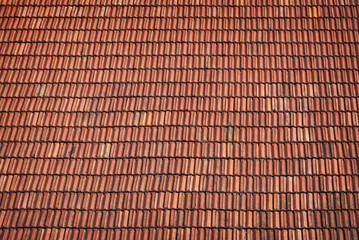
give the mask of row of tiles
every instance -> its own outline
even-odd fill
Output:
[[[200,192],[235,194],[267,193],[265,194],[285,193],[289,194],[294,193],[304,193],[317,192],[315,193],[352,192],[358,194],[359,188],[359,175],[341,176],[282,176],[275,177],[267,176],[223,176],[201,175],[163,175],[159,174],[153,175],[126,175],[100,176],[57,175],[46,174],[48,175],[0,175],[0,190],[3,192],[42,192],[73,192],[80,193],[85,192],[104,193],[147,192]]]
[[[57,30],[45,29],[47,30],[20,29],[4,30],[0,29],[0,42],[39,42],[43,43],[52,42],[79,43],[121,43],[132,42],[155,43],[167,42],[184,43],[228,43],[237,44],[245,42],[262,44],[271,43],[287,43],[298,44],[302,43],[322,45],[328,43],[333,44],[344,43],[350,43],[357,44],[357,39],[359,39],[359,31],[338,29],[333,30],[323,29],[291,29],[287,30],[275,29],[271,30],[265,29],[246,29],[242,27],[242,29],[228,30],[219,29],[210,31],[197,29],[179,30],[178,28],[172,29],[158,29],[154,28],[143,31],[143,29],[136,30],[132,29],[102,30],[97,28],[94,30],[76,30],[72,29],[71,31],[65,29]]]
[[[124,17],[134,18],[139,17],[174,17],[178,18],[185,17],[201,17],[224,18],[236,18],[247,17],[252,18],[256,17],[265,18],[290,17],[297,18],[329,18],[356,17],[358,9],[349,5],[309,5],[269,5],[263,6],[250,4],[235,6],[226,2],[227,5],[202,5],[187,5],[183,4],[177,5],[158,6],[142,5],[128,5],[92,6],[66,6],[66,5],[46,7],[47,6],[38,6],[26,7],[22,6],[4,7],[0,8],[0,15],[3,17],[43,17],[51,18],[56,17],[75,17],[98,18],[115,17],[119,18]]]
[[[359,186],[359,175],[345,176],[327,176],[295,177],[289,176],[274,177],[264,176],[260,177],[246,176],[235,177],[225,176],[221,177],[217,176],[204,175],[200,176],[182,175],[178,176],[170,175],[141,175],[135,176],[131,175],[109,176],[73,176],[69,175],[65,176],[43,175],[38,176],[30,175],[0,175],[0,190],[5,193],[28,192],[34,192],[93,193],[126,193],[149,192],[175,193],[192,192],[217,193],[234,194],[245,194],[260,193],[264,194],[293,193],[336,193],[338,192],[355,193],[358,198]],[[358,205],[352,207],[358,207]]]
[[[359,62],[357,58],[344,56],[336,57],[320,58],[313,56],[308,57],[272,56],[252,56],[248,55],[236,56],[194,56],[188,55],[166,56],[149,55],[135,56],[54,56],[23,56],[19,55],[14,57],[0,56],[0,69],[3,70],[65,70],[141,70],[150,70],[154,71],[166,69],[171,70],[217,70],[216,71],[249,69],[254,70],[293,70],[291,69],[312,71],[323,70],[332,70],[359,71]]]
[[[129,86],[140,84],[155,84],[156,88],[165,88],[167,84],[189,84],[190,87],[202,87],[199,85],[209,86],[213,84],[219,85],[223,84],[230,89],[243,86],[251,88],[247,85],[253,85],[252,88],[263,88],[267,86],[271,88],[282,84],[288,87],[292,85],[301,85],[309,91],[312,87],[308,85],[319,84],[331,87],[324,92],[330,94],[329,89],[344,88],[349,88],[344,84],[349,84],[356,85],[359,78],[359,71],[342,70],[338,69],[328,70],[298,70],[290,69],[284,70],[278,69],[274,70],[228,69],[220,69],[216,70],[206,69],[199,70],[181,69],[181,71],[173,69],[171,70],[162,69],[134,70],[66,70],[67,69],[53,71],[36,69],[32,70],[27,69],[25,70],[0,70],[0,84],[35,84],[39,83],[44,84],[69,84],[77,88],[77,85],[90,84],[95,85],[88,87],[97,88],[96,84],[107,84],[113,88],[117,87],[116,84],[125,84]],[[31,88],[30,86],[25,86],[24,89]],[[49,87],[46,85],[40,85],[43,87]],[[146,87],[144,85],[138,87]],[[7,86],[10,88],[15,86]],[[339,86],[332,86],[337,84]],[[255,87],[254,85],[261,85]]]
[[[1,220],[4,228],[15,227],[53,227],[84,228],[89,227],[98,228],[153,228],[158,227],[177,228],[196,227],[201,228],[205,227],[212,228],[233,228],[240,229],[244,228],[265,229],[273,229],[282,228],[286,229],[301,228],[347,228],[355,230],[358,223],[358,213],[353,211],[339,211],[289,212],[271,212],[231,211],[199,210],[195,211],[191,210],[184,211],[168,210],[136,211],[132,210],[114,211],[80,211],[48,210],[44,211],[38,210],[31,210],[27,211],[4,211],[0,212]]]
[[[185,43],[181,42],[174,43],[145,41],[136,43],[115,42],[107,43],[46,43],[42,42],[20,43],[2,43],[2,49],[0,49],[0,56],[6,56],[10,57],[19,56],[31,56],[82,57],[120,57],[133,57],[137,56],[160,57],[160,56],[205,57],[224,59],[236,56],[259,57],[276,57],[298,58],[303,59],[306,57],[310,57],[314,59],[321,58],[333,58],[344,57],[349,61],[354,61],[350,58],[356,57],[356,44],[348,44],[318,43],[318,44],[298,42],[290,43],[264,43],[234,42],[230,43],[210,42],[189,42]]]
[[[93,143],[108,143],[135,142],[139,143],[148,142],[169,142],[216,143],[262,143],[273,144],[290,142],[294,144],[299,143],[328,142],[352,142],[359,143],[359,127],[329,127],[297,128],[293,127],[273,128],[269,127],[265,128],[241,127],[187,127],[179,126],[157,127],[148,126],[139,128],[135,128],[127,126],[115,127],[104,127],[106,126],[92,128],[84,127],[71,128],[67,127],[60,128],[56,127],[39,127],[12,127],[0,128],[0,142],[31,142],[54,143],[68,142]]]
[[[348,159],[342,158],[312,158],[295,159],[237,159],[177,158],[164,157],[152,158],[98,158],[87,158],[75,159],[65,157],[61,158],[3,158],[0,163],[1,175],[8,176],[42,176],[87,177],[96,176],[105,178],[119,176],[147,176],[156,175],[161,176],[165,175],[174,176],[201,176],[210,178],[239,177],[251,177],[255,178],[272,177],[288,177],[300,179],[301,178],[323,177],[327,179],[335,178],[335,182],[339,180],[339,185],[346,182],[347,178],[359,176],[359,164],[355,158]],[[353,183],[355,186],[359,183]]]
[[[335,158],[359,158],[359,146],[358,142],[349,141],[315,142],[281,142],[265,143],[264,141],[255,143],[246,141],[240,142],[202,142],[188,141],[182,142],[174,141],[151,141],[141,142],[137,141],[131,142],[126,141],[120,142],[109,142],[103,141],[95,143],[90,141],[82,142],[76,142],[72,140],[71,142],[55,142],[37,141],[23,142],[19,141],[13,142],[5,142],[1,143],[0,156],[10,158],[96,158],[134,158],[134,159],[151,157],[158,158],[168,157],[191,158],[208,158],[271,159],[283,158],[288,159]]]
[[[116,98],[141,96],[142,97],[160,97],[160,96],[173,98],[180,97],[201,97],[206,98],[210,97],[233,98],[262,98],[266,97],[275,98],[302,98],[313,97],[336,98],[338,97],[359,98],[359,83],[349,84],[342,83],[334,84],[324,84],[314,83],[308,84],[304,83],[298,84],[288,84],[279,82],[255,84],[246,82],[242,83],[179,83],[161,83],[141,82],[125,84],[124,83],[78,84],[67,83],[59,84],[24,84],[16,82],[11,84],[0,83],[0,97],[11,97],[15,98],[24,97],[48,97],[65,98],[112,97]]]
[[[353,111],[358,111],[358,98],[354,97],[305,97],[300,98],[290,97],[226,97],[178,97],[140,96],[134,97],[93,97],[89,96],[81,98],[77,97],[21,97],[23,98],[0,97],[0,111],[21,111],[30,112],[35,111],[34,120],[36,123],[39,111],[59,113],[59,111],[68,112],[92,112],[96,111],[105,113],[112,112],[130,112],[134,115],[140,115],[143,113],[134,113],[139,111],[152,112],[148,119],[155,124],[163,124],[161,118],[156,122],[156,116],[163,116],[171,114],[180,115],[191,115],[191,112],[210,112],[215,118],[215,114],[222,111],[235,112],[261,113],[271,112],[275,118],[279,113],[306,113],[307,115],[300,115],[305,117],[310,115],[310,112],[326,112],[329,114],[337,114],[332,117],[341,117],[336,112],[347,112],[349,118],[343,121],[353,125],[357,124],[356,115]],[[145,113],[142,114],[147,118]]]
[[[99,0],[101,1],[93,0],[65,0],[60,3],[56,2],[56,4],[51,0],[4,0],[1,5],[28,6],[43,6],[76,5],[95,5],[100,6],[107,5],[105,6],[117,5],[121,6],[126,5],[135,5],[133,6],[144,5],[148,6],[153,5],[153,6],[164,5],[170,6],[183,5],[202,5],[225,6],[229,5],[233,6],[242,5],[252,5],[256,6],[260,5],[264,6],[271,6],[282,5],[286,6],[291,5],[301,5],[305,6],[318,5],[324,6],[329,5],[342,5],[357,6],[350,0],[309,0],[305,2],[298,3],[297,1],[293,0],[255,0],[251,1],[247,0],[229,0],[223,5],[223,1],[217,0],[167,0],[159,2],[158,0],[150,0],[146,1],[146,4],[141,4],[141,2],[134,0]]]
[[[239,212],[252,213],[258,213],[269,216],[273,214],[294,214],[298,215],[307,214],[311,215],[316,214],[333,214],[337,213],[348,214],[353,214],[354,219],[349,219],[343,216],[338,219],[342,224],[355,226],[359,221],[355,219],[357,212],[351,207],[355,207],[356,195],[350,194],[318,194],[314,195],[308,194],[258,194],[243,196],[218,194],[192,193],[144,193],[122,194],[91,194],[87,193],[83,194],[69,193],[65,194],[52,192],[54,193],[22,193],[12,194],[2,193],[2,197],[10,198],[14,203],[4,203],[8,206],[0,208],[0,216],[4,217],[9,211],[18,212],[42,212],[46,215],[47,212],[54,211],[92,213],[105,213],[134,212],[139,213],[172,212],[182,213],[189,212],[210,212],[218,214],[234,214]],[[344,208],[340,203],[348,200],[350,200]],[[89,202],[90,199],[95,199],[95,203]],[[207,203],[203,203],[204,199]]]
[[[316,31],[320,30],[331,31],[338,30],[349,31],[353,31],[357,30],[358,18],[312,18],[314,19],[305,18],[305,21],[301,18],[222,18],[218,17],[214,18],[210,17],[198,18],[167,18],[163,17],[155,18],[147,18],[139,15],[137,18],[47,18],[0,18],[0,29],[5,30],[61,30],[65,31],[74,30],[96,30],[101,29],[100,31],[138,30],[169,30],[182,31],[186,30],[190,31],[194,30],[199,31],[203,30],[210,31],[237,31],[241,30],[264,31],[282,30],[301,31]]]
[[[99,128],[105,129],[122,128],[132,128],[142,131],[146,128],[156,128],[162,131],[167,131],[174,127],[181,128],[181,131],[193,130],[195,128],[200,131],[225,131],[235,133],[250,128],[262,129],[259,131],[272,131],[297,132],[306,133],[306,135],[314,131],[320,138],[324,134],[334,135],[339,132],[348,130],[356,132],[359,125],[359,115],[356,111],[326,112],[281,112],[277,113],[265,112],[223,112],[169,111],[140,111],[128,112],[124,111],[92,112],[77,112],[45,111],[8,112],[1,112],[0,125],[1,131],[16,131],[19,128],[39,129],[49,131],[55,131],[51,128],[74,128],[78,130],[83,129],[90,128],[94,129]],[[12,128],[8,130],[6,128]]]
[[[143,193],[161,193],[165,194],[170,193],[220,193],[224,195],[250,195],[255,193],[260,194],[290,194],[297,193],[316,194],[337,193],[356,194],[356,200],[359,193],[359,175],[343,176],[313,176],[307,177],[303,176],[299,177],[287,176],[274,177],[268,176],[224,176],[198,175],[125,175],[103,176],[53,175],[1,175],[0,188],[1,192],[6,193],[44,192],[55,193],[75,193],[79,194],[86,193],[106,194]]]
[[[86,193],[112,193],[114,194],[140,192],[157,192],[168,193],[197,192],[230,194],[250,194],[254,193],[263,194],[275,194],[312,193],[334,193],[341,192],[354,193],[358,194],[359,186],[359,179],[358,175],[338,176],[283,176],[279,177],[263,176],[224,176],[198,175],[169,175],[164,174],[148,175],[144,174],[138,175],[86,176],[70,175],[20,175],[11,174],[7,175],[1,175],[0,180],[1,181],[0,188],[4,193],[29,192],[39,192]],[[277,185],[281,186],[273,187]]]
[[[193,226],[176,228],[175,226],[162,227],[158,226],[150,228],[115,228],[111,229],[99,228],[73,228],[69,227],[55,228],[50,227],[34,228],[11,228],[0,230],[0,237],[7,239],[22,239],[26,238],[35,239],[119,239],[286,239],[290,240],[297,239],[328,239],[332,238],[341,240],[354,238],[359,234],[357,229],[320,228],[303,229],[299,228],[285,228],[278,229],[258,228],[254,229],[238,228],[227,228],[197,227]]]

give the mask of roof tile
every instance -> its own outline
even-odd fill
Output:
[[[0,156],[0,233],[2,238],[170,238],[340,238],[355,239],[358,234],[359,179],[358,156],[358,56],[355,50],[359,34],[357,24],[358,5],[352,1],[316,0],[300,3],[292,1],[186,1],[178,2],[94,1],[67,0],[60,3],[33,0],[29,1],[5,1],[0,7]]]

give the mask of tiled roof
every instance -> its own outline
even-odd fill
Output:
[[[164,238],[317,239],[359,239],[359,211],[359,2],[354,0],[309,0],[305,1],[283,0],[187,0],[183,1],[85,0],[44,1],[40,0],[3,0],[0,7],[0,235],[2,239],[23,238],[124,238]]]

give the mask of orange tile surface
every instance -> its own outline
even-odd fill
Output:
[[[340,239],[359,239],[359,2],[355,0],[227,0],[142,1],[128,0],[2,0],[0,6],[0,238],[5,239],[113,239]]]

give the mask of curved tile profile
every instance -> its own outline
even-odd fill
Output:
[[[229,0],[141,1],[127,0],[79,1],[3,0],[0,5],[0,236],[4,239],[74,239],[78,238],[97,239],[163,239],[359,239],[359,211],[359,2],[347,0],[317,0],[303,1],[283,0],[263,1]]]

